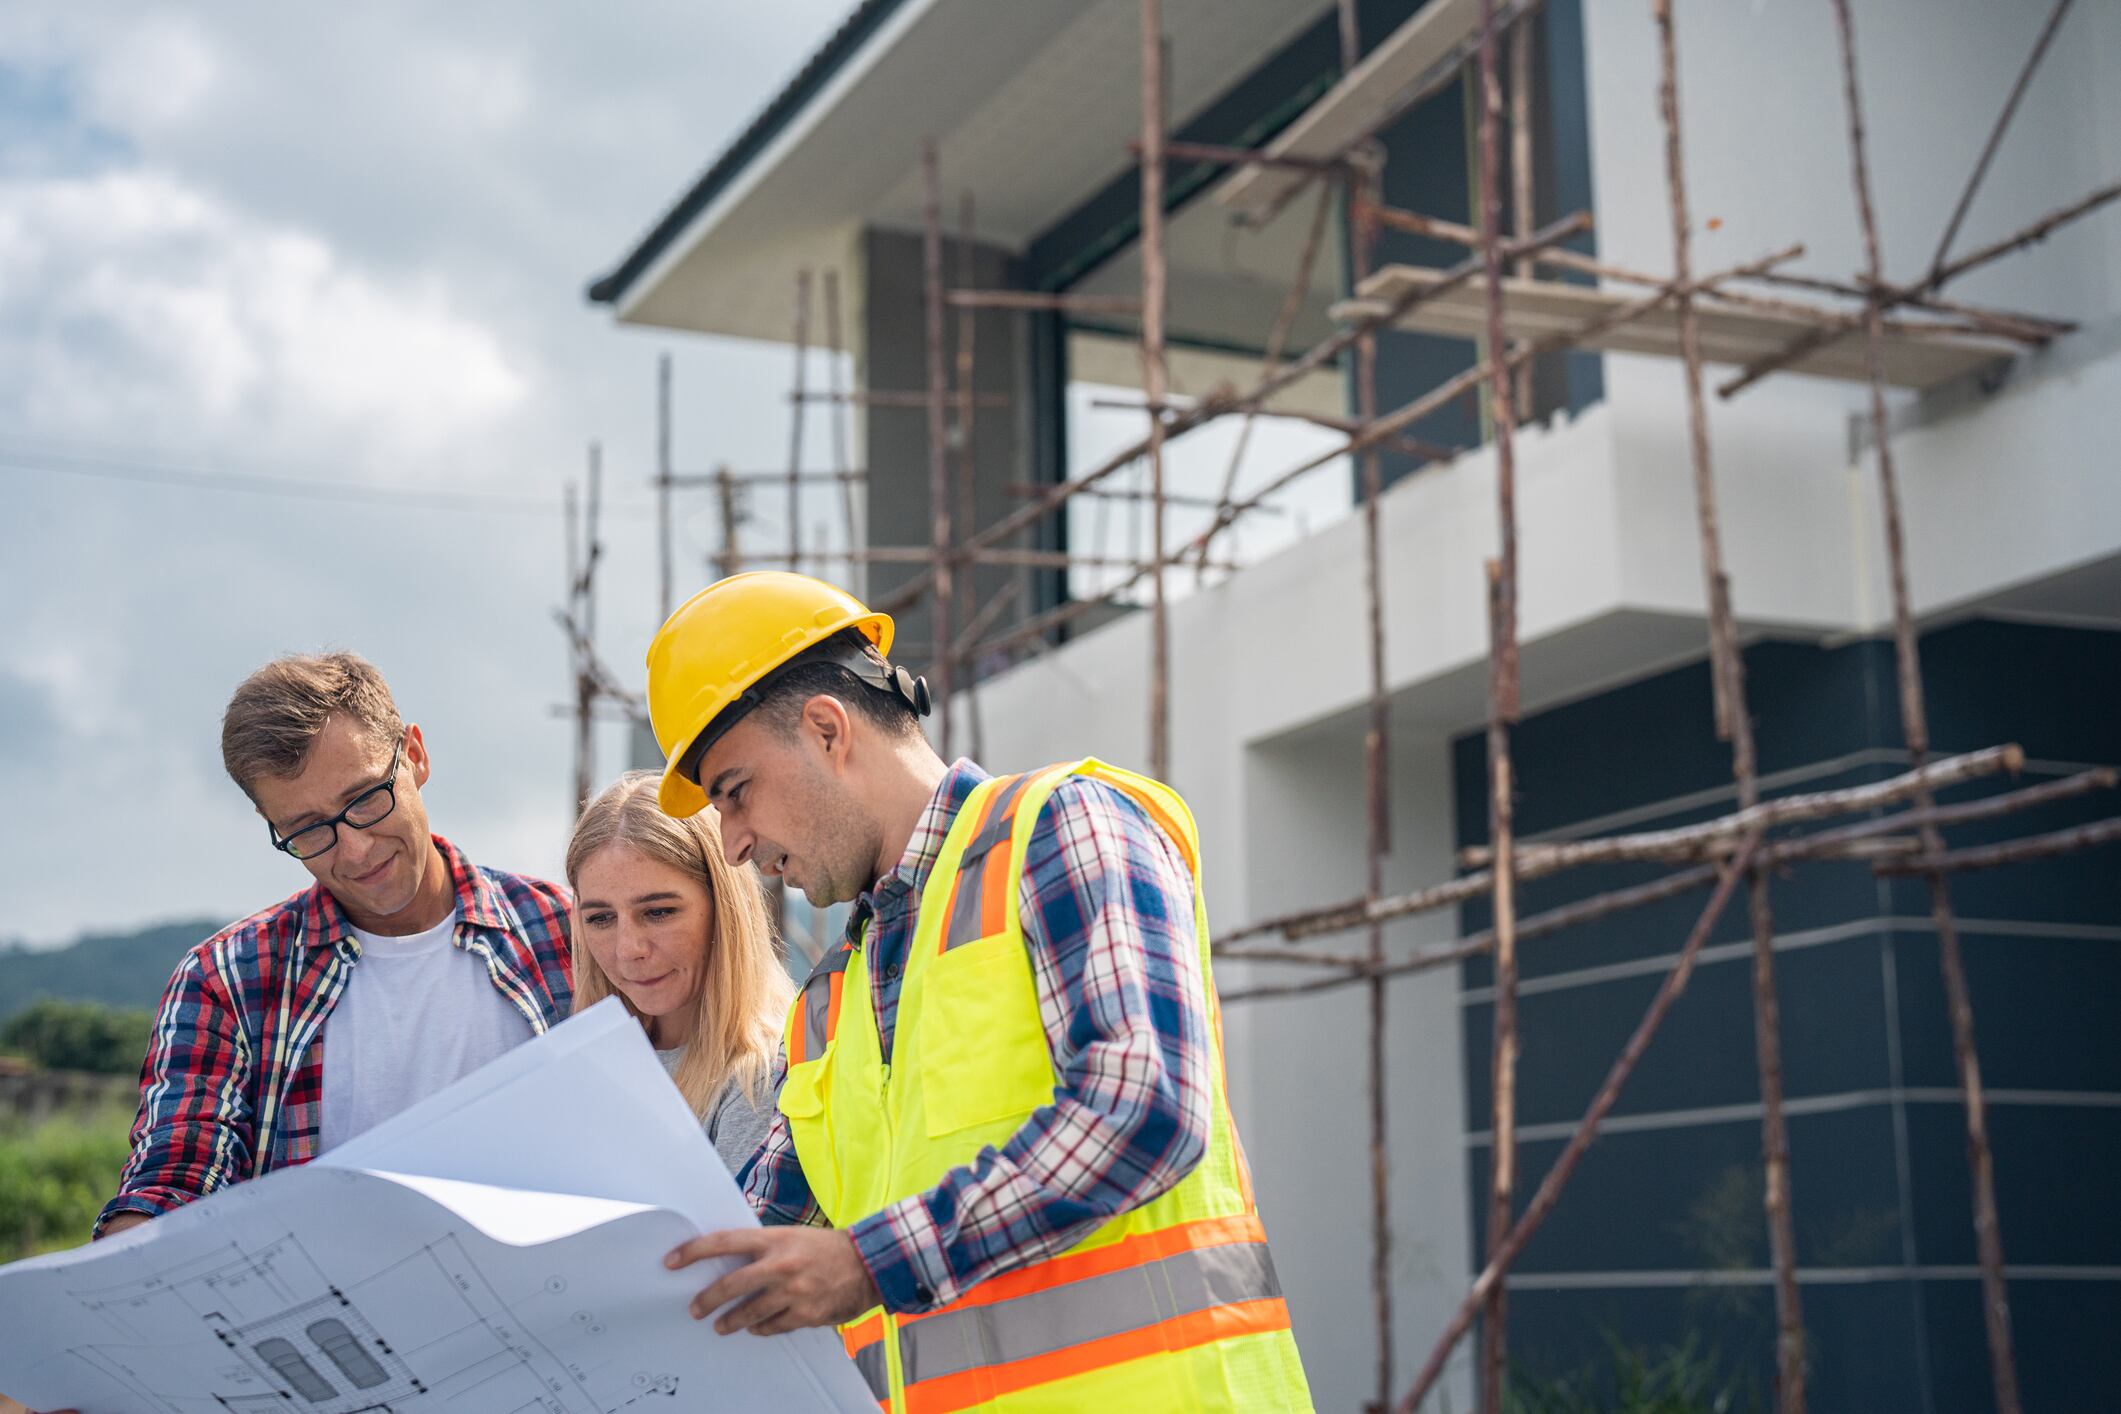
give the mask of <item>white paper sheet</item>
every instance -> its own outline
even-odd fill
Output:
[[[234,1187],[105,1242],[0,1268],[0,1389],[36,1408],[78,1407],[85,1414],[360,1414],[612,1414],[661,1410],[873,1410],[876,1404],[831,1331],[723,1338],[687,1313],[687,1301],[716,1274],[707,1263],[674,1274],[661,1267],[662,1253],[700,1230],[753,1223],[731,1179],[623,1007],[607,1001],[314,1163]]]

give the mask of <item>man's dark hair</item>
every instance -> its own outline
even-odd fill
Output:
[[[795,735],[803,705],[819,694],[833,696],[889,737],[910,738],[921,736],[920,718],[902,697],[870,684],[837,659],[856,652],[882,671],[890,668],[886,659],[858,629],[846,629],[799,655],[766,686],[753,713],[780,735]]]

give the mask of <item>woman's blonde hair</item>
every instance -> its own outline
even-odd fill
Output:
[[[701,1119],[732,1079],[756,1108],[759,1085],[770,1070],[793,991],[774,936],[760,880],[753,866],[729,866],[722,850],[716,814],[711,807],[685,820],[664,815],[657,802],[658,772],[636,770],[623,775],[589,804],[577,821],[564,861],[570,886],[578,892],[581,868],[594,854],[616,843],[683,872],[700,883],[713,900],[714,930],[709,939],[699,995],[690,1025],[677,1027],[686,1049],[673,1079]],[[586,943],[577,903],[571,934],[576,1012],[614,995],[634,1010],[597,962]]]

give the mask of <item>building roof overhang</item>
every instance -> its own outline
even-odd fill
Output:
[[[787,339],[794,277],[799,269],[839,267],[860,299],[857,239],[863,228],[920,229],[919,145],[929,136],[938,143],[947,229],[956,231],[959,193],[974,194],[979,239],[1021,254],[1136,169],[1127,143],[1138,135],[1140,27],[1138,0],[1016,0],[863,0],[768,105],[588,294],[624,322],[762,339]],[[1183,127],[1331,13],[1325,0],[1165,0],[1164,23],[1171,50],[1169,105],[1174,130]],[[1224,316],[1232,298],[1260,305],[1259,331],[1269,326],[1309,220],[1302,209],[1259,230],[1238,230],[1227,213],[1203,200],[1174,217],[1171,248],[1174,286],[1216,281]],[[1323,260],[1313,286],[1318,309],[1337,293],[1338,261]]]

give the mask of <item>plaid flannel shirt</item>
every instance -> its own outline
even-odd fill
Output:
[[[1210,1067],[1216,1065],[1195,938],[1193,877],[1173,843],[1125,793],[1086,778],[1068,778],[1056,789],[1032,828],[1021,889],[1021,916],[1057,1085],[1052,1103],[1039,1108],[999,1152],[990,1148],[925,1192],[910,1196],[852,1224],[849,1231],[887,1309],[909,1314],[952,1302],[984,1279],[1065,1250],[1116,1215],[1138,1208],[1177,1185],[1205,1152],[1211,1121]],[[962,759],[952,767],[918,822],[901,863],[858,900],[847,936],[865,947],[885,1060],[889,1060],[917,901],[954,817],[985,773]],[[747,1196],[766,1222],[823,1224],[783,1117],[776,1114],[765,1145],[743,1173]],[[774,1080],[786,1075],[783,1049]]]
[[[161,1002],[142,1072],[142,1099],[118,1193],[98,1217],[96,1232],[121,1211],[157,1216],[225,1186],[315,1157],[320,1123],[325,1022],[359,959],[360,946],[338,901],[318,884],[230,926],[193,948],[176,969]],[[526,1037],[541,1034],[569,1014],[572,996],[568,893],[559,885],[474,865],[438,834],[432,839],[452,879],[458,915],[453,944],[483,958],[494,987],[527,1018]]]

